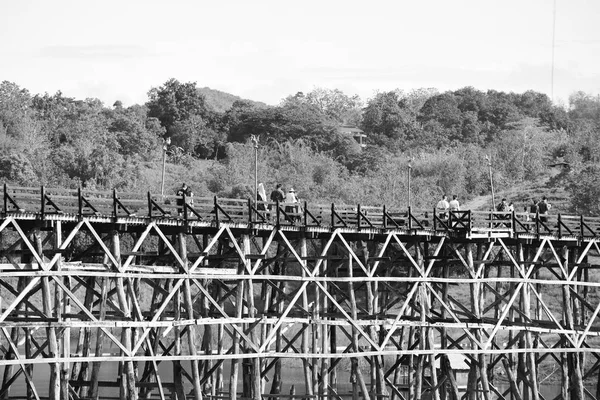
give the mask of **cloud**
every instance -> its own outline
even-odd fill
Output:
[[[134,59],[150,57],[156,54],[143,46],[135,45],[56,45],[54,46],[45,46],[40,49],[40,55],[43,57],[58,59],[74,59],[78,60],[87,59],[118,59],[129,58]]]

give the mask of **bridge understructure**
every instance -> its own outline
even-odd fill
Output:
[[[282,398],[353,399],[600,399],[600,281],[600,239],[595,237],[509,234],[503,229],[477,234],[469,228],[464,230],[393,227],[316,227],[274,224],[267,221],[252,223],[194,223],[172,218],[77,216],[20,212],[3,212],[0,221],[0,398],[101,399],[278,399]],[[558,389],[550,395],[545,389],[550,384]]]

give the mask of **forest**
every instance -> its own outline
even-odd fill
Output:
[[[469,87],[441,93],[431,88],[408,91],[376,92],[366,101],[336,89],[314,88],[311,92],[291,94],[274,107],[220,92],[198,88],[195,82],[184,83],[171,79],[161,85],[149,89],[146,103],[125,107],[119,100],[109,107],[96,98],[76,99],[57,94],[33,94],[13,82],[3,81],[0,85],[0,178],[9,185],[88,188],[160,193],[163,153],[166,158],[165,193],[172,194],[185,181],[197,195],[236,198],[253,197],[255,150],[249,138],[255,134],[259,139],[258,158],[258,179],[269,191],[278,183],[295,188],[301,201],[374,205],[405,208],[408,204],[407,173],[410,164],[412,207],[430,208],[444,192],[467,200],[491,191],[489,168],[491,164],[494,185],[497,191],[536,182],[547,182],[549,192],[554,186],[566,190],[571,198],[568,211],[600,216],[600,98],[584,92],[573,93],[565,105],[554,105],[548,96],[539,92],[509,93],[491,90],[482,91]],[[355,139],[339,130],[341,126],[354,126],[364,130],[366,146],[361,147]]]

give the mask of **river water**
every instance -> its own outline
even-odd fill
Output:
[[[296,394],[300,394],[304,393],[304,387],[303,374],[301,368],[286,368],[283,372],[287,374],[284,378],[283,393],[289,393],[291,386],[294,385],[296,390]],[[33,378],[39,395],[43,397],[48,395],[49,367],[47,364],[34,365]],[[112,382],[116,382],[118,367],[118,363],[114,362],[108,362],[102,364],[100,371],[100,381]],[[350,395],[352,392],[352,386],[349,382],[350,375],[347,371],[342,370],[337,373],[337,386],[339,395]],[[26,395],[26,384],[24,376],[22,374],[11,388],[11,400]],[[552,384],[542,384],[540,388],[541,394],[547,399],[553,399],[560,394],[560,385]],[[158,365],[162,382],[173,382],[173,376],[172,363],[169,362]],[[114,387],[100,387],[100,399],[118,398],[119,389]],[[507,390],[508,386],[507,384],[496,382],[496,386],[502,391]],[[268,394],[270,387],[270,383],[266,383],[263,392]],[[226,381],[229,374],[228,367],[224,374]],[[154,390],[155,395],[154,398],[158,398],[158,391]],[[240,370],[240,380],[239,385],[241,391],[241,367]],[[589,387],[592,394],[596,389]],[[191,390],[191,385],[188,385],[187,392]],[[0,367],[0,372],[4,373],[4,368]],[[166,390],[167,397],[170,392]],[[19,369],[15,366],[14,371]],[[185,378],[184,382],[189,383]],[[143,366],[142,362],[139,366]],[[226,386],[225,390],[229,390]]]

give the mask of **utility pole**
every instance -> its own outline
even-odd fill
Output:
[[[253,144],[254,148],[255,157],[254,168],[255,166],[254,175],[254,201],[256,201],[258,197],[258,146],[259,140],[258,136],[252,134],[250,139]]]
[[[486,153],[485,158],[488,162],[489,172],[491,188],[492,196],[492,210],[494,210],[496,205],[495,198],[493,181],[492,166],[490,157],[489,157]]]
[[[171,142],[171,137],[166,137],[168,138],[163,138],[163,153],[162,168],[161,189],[161,197],[165,198],[164,197],[164,188],[165,176],[166,162],[166,158],[168,147],[169,146]]]
[[[408,166],[408,207],[410,210],[411,206],[411,181],[412,161],[412,157],[409,161]]]

